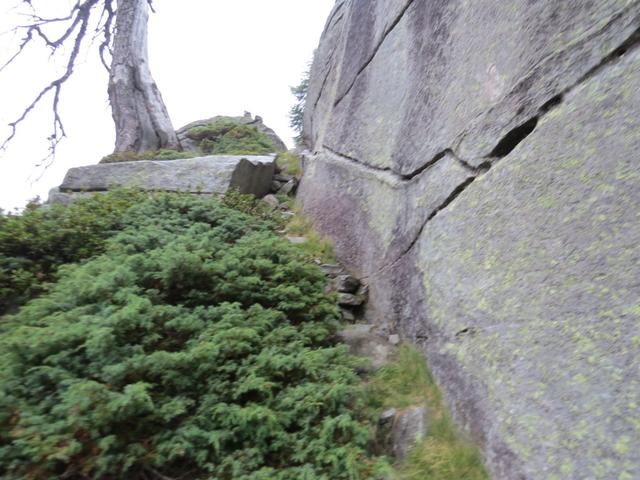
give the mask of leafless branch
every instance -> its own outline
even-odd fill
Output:
[[[35,14],[31,15],[32,23],[16,27],[16,30],[25,30],[25,36],[21,42],[16,53],[0,68],[0,72],[13,62],[36,37],[42,39],[47,47],[52,49],[52,56],[76,32],[73,42],[71,52],[67,58],[65,71],[43,88],[15,121],[9,123],[10,133],[0,146],[0,151],[6,150],[8,145],[16,135],[18,127],[47,95],[53,93],[52,110],[53,118],[51,134],[46,138],[49,142],[48,153],[39,165],[45,164],[50,160],[54,158],[57,147],[61,140],[67,136],[59,111],[59,105],[62,88],[65,83],[73,73],[75,66],[89,27],[93,8],[101,1],[110,4],[112,0],[78,0],[71,10],[68,16],[64,17],[45,19]],[[53,39],[43,32],[42,28],[53,23],[58,23],[66,20],[72,22],[58,38]],[[23,2],[33,8],[30,0],[23,0]]]
[[[50,51],[51,56],[61,55],[57,58],[64,58],[65,69],[59,76],[42,88],[32,101],[13,122],[8,124],[9,134],[3,141],[0,137],[0,152],[4,151],[15,137],[20,126],[42,102],[51,98],[52,118],[51,132],[47,139],[49,143],[47,156],[37,165],[45,169],[52,164],[59,143],[67,136],[59,111],[60,100],[63,86],[71,76],[78,61],[78,56],[85,45],[87,35],[90,47],[99,42],[97,48],[100,60],[106,71],[110,70],[108,57],[112,55],[112,49],[115,33],[115,21],[117,14],[117,0],[75,0],[65,15],[45,17],[38,13],[31,0],[20,0],[19,4],[28,11],[23,13],[24,23],[14,28],[12,32],[23,34],[17,49],[6,62],[0,65],[0,73],[13,63],[30,45],[42,42]],[[146,0],[151,11],[155,13],[153,0]],[[92,15],[97,10],[99,15]]]
[[[112,4],[113,0],[104,0],[104,5],[98,29],[103,32],[103,40],[99,47],[99,52],[100,60],[105,68],[109,73],[110,69],[105,58],[105,52],[112,54],[111,48],[113,32],[113,23],[115,19],[115,13]]]

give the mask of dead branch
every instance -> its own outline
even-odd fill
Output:
[[[32,22],[17,26],[14,31],[25,31],[24,36],[15,54],[11,56],[7,62],[0,67],[0,72],[12,64],[19,55],[32,43],[38,38],[42,40],[46,46],[50,48],[52,57],[73,35],[72,48],[67,58],[64,72],[43,88],[15,121],[9,123],[10,133],[0,146],[0,151],[4,151],[15,136],[19,126],[48,94],[52,94],[52,111],[53,117],[51,134],[46,138],[49,142],[48,155],[42,160],[41,165],[54,158],[57,147],[61,140],[67,136],[64,127],[59,111],[59,103],[63,85],[73,74],[77,58],[81,50],[91,23],[92,14],[95,6],[102,2],[104,3],[101,19],[98,23],[97,29],[103,28],[103,41],[99,48],[101,59],[105,67],[104,52],[109,50],[112,36],[112,27],[115,13],[112,7],[113,0],[77,0],[67,16],[52,18],[43,18],[34,12],[28,15]],[[43,30],[48,26],[63,22],[70,22],[61,35],[56,38],[51,37]],[[22,0],[27,5],[33,10],[31,0]]]
[[[103,32],[103,41],[99,47],[99,54],[102,64],[109,73],[110,69],[105,58],[105,51],[112,55],[112,49],[111,49],[113,34],[113,23],[115,19],[115,13],[112,4],[112,0],[105,0],[103,11],[101,14],[101,18],[97,30]],[[105,23],[102,23],[103,19]]]

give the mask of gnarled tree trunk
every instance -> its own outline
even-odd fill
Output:
[[[180,149],[179,142],[158,88],[151,75],[148,63],[147,34],[148,14],[147,0],[117,0],[116,27],[108,91],[116,130],[115,152],[132,151],[139,152],[161,148]]]

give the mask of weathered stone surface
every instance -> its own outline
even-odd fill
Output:
[[[397,411],[395,408],[389,408],[381,413],[379,419],[379,423],[383,425],[390,424],[392,423],[395,418]]]
[[[326,133],[312,139],[314,152],[326,146],[369,165],[392,169],[398,173],[411,174],[449,147],[471,162],[481,163],[509,131],[533,117],[552,98],[566,91],[632,35],[640,21],[640,5],[637,1],[609,0],[590,2],[544,0],[525,4],[506,4],[492,0],[465,2],[461,0],[365,2],[351,0],[345,7],[347,20],[335,25],[322,43],[331,42],[333,47],[323,47],[333,53],[330,60],[319,57],[314,64],[311,83],[325,83],[320,104],[307,112],[307,124]],[[391,18],[397,22],[386,35],[380,33]],[[334,74],[322,75],[329,61]],[[395,13],[403,13],[398,21]]]
[[[343,267],[339,265],[335,264],[321,264],[320,267],[324,274],[331,278],[334,278],[339,275],[345,273],[345,271]]]
[[[360,278],[373,274],[382,266],[400,256],[410,245],[426,219],[435,212],[457,186],[476,174],[449,153],[430,168],[413,178],[405,179],[390,172],[366,167],[326,150],[310,161],[300,186],[299,196],[303,199],[305,210],[323,230],[335,239],[345,265]],[[368,235],[359,235],[365,231]]]
[[[364,296],[347,293],[338,293],[338,305],[346,307],[357,307],[363,305],[365,301]]]
[[[274,175],[274,181],[280,182],[284,184],[292,180],[294,177],[290,175],[279,173],[278,173]]]
[[[393,334],[388,336],[388,342],[392,345],[399,345],[401,340],[400,341],[400,336],[397,334]]]
[[[274,131],[263,123],[263,119],[259,116],[252,117],[251,113],[245,112],[245,116],[217,116],[192,122],[182,127],[176,131],[177,136],[184,150],[195,152],[199,152],[198,146],[198,142],[187,137],[187,133],[190,129],[210,124],[222,119],[230,119],[238,123],[255,126],[258,130],[266,135],[271,139],[276,151],[286,151],[287,147]]]
[[[273,180],[271,186],[271,192],[276,193],[277,193],[284,184],[281,182]]]
[[[348,323],[352,323],[355,322],[356,318],[354,313],[350,310],[345,308],[341,308],[341,314],[342,320]]]
[[[337,276],[335,280],[335,287],[338,292],[349,293],[354,293],[357,291],[361,284],[360,280],[350,275],[345,274]]]
[[[480,418],[467,418],[467,422],[481,422],[488,447],[499,437],[521,462],[525,478],[640,478],[640,450],[629,445],[640,445],[640,332],[640,215],[640,118],[640,51],[636,51],[571,93],[564,103],[544,117],[530,137],[486,175],[477,180],[426,229],[415,250],[427,299],[425,314],[434,329],[426,348],[439,378],[444,378],[454,362],[466,373],[468,382],[480,384],[471,398],[461,399],[452,388],[449,398],[462,408],[472,401]],[[489,450],[489,461],[498,462],[499,451]]]
[[[338,334],[339,339],[350,347],[350,352],[354,355],[360,357],[370,359],[370,370],[376,370],[388,363],[391,359],[395,351],[393,346],[387,343],[383,337],[379,333],[374,325],[370,324],[354,324],[347,327]]]
[[[393,455],[397,459],[401,459],[405,457],[414,446],[425,438],[427,433],[427,408],[423,405],[415,405],[407,408],[396,414],[392,424],[390,437],[391,442],[390,449]]]
[[[307,237],[301,236],[289,236],[285,237],[290,243],[298,245],[306,243],[308,241]]]
[[[83,198],[87,198],[97,194],[105,193],[103,192],[61,192],[58,186],[49,190],[47,202],[49,204],[57,204],[68,205],[79,199]]]
[[[278,193],[280,193],[286,195],[294,194],[297,190],[298,182],[296,179],[291,179],[279,189]]]
[[[274,196],[276,195],[268,194],[261,200],[264,202],[272,209],[275,210],[279,208],[280,204],[279,200]]]
[[[154,161],[148,160],[95,165],[70,169],[64,179],[59,191],[104,191],[117,186],[134,187],[149,190],[223,194],[232,187],[242,193],[255,195],[260,197],[269,193],[275,166],[274,156],[209,156],[189,159]]]
[[[547,0],[522,3],[412,0],[404,11],[401,2],[347,0],[337,3],[322,39],[312,71],[304,135],[314,154],[307,158],[299,194],[306,212],[322,232],[334,239],[339,260],[372,288],[365,316],[379,328],[421,344],[458,422],[469,430],[481,447],[493,479],[525,479],[640,478],[640,409],[640,282],[640,155],[640,100],[640,1],[558,2]]]

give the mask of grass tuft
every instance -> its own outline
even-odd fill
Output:
[[[366,387],[366,402],[369,408],[375,411],[391,408],[402,409],[412,405],[425,404],[429,417],[427,438],[411,450],[407,458],[397,464],[395,478],[399,480],[459,480],[488,480],[488,476],[484,468],[481,457],[475,446],[457,430],[444,403],[442,396],[421,354],[415,347],[401,346],[396,361],[380,369],[372,378]]]
[[[292,152],[283,152],[278,155],[276,159],[276,163],[283,173],[297,177],[300,177],[302,173],[301,162],[299,156]]]
[[[311,260],[317,259],[324,263],[335,263],[337,259],[332,243],[314,230],[312,223],[309,218],[304,215],[299,207],[294,205],[292,210],[295,214],[286,226],[286,234],[293,236],[303,236],[308,240],[304,243],[300,244],[300,247]]]

